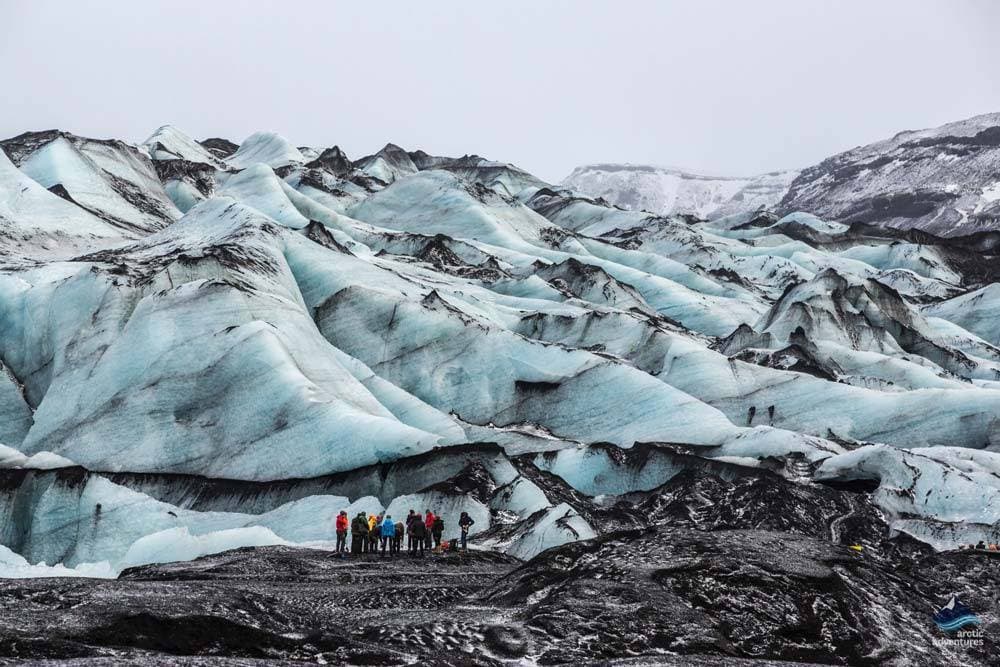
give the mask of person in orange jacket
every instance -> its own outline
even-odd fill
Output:
[[[336,546],[335,553],[339,554],[347,552],[346,542],[349,523],[347,512],[343,510],[337,515],[335,523],[336,535]]]

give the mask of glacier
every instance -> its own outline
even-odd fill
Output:
[[[0,144],[0,576],[116,576],[130,568],[199,558],[240,547],[332,548],[335,513],[440,511],[453,537],[461,511],[475,518],[472,546],[522,559],[614,532],[608,507],[629,507],[629,526],[650,523],[635,514],[696,474],[735,484],[764,475],[809,488],[862,485],[886,520],[886,538],[902,533],[942,551],[998,531],[995,494],[1000,442],[1000,379],[995,250],[979,238],[907,237],[816,215],[823,209],[771,212],[798,173],[715,183],[709,192],[677,191],[671,205],[621,208],[570,183],[548,184],[512,164],[474,156],[442,157],[391,145],[353,161],[339,147],[296,147],[276,132],[256,132],[238,144],[220,138],[198,141],[167,125],[138,145],[54,131],[25,133]]]

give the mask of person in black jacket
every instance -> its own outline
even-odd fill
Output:
[[[437,512],[432,527],[432,535],[434,548],[440,547],[442,539],[442,535],[444,530],[444,523],[441,515]]]
[[[408,542],[408,551],[412,554],[414,551],[414,537],[411,528],[415,519],[419,520],[419,515],[416,515],[413,509],[411,509],[406,519],[405,525]]]
[[[410,537],[410,552],[411,556],[415,556],[419,554],[422,558],[424,554],[424,548],[426,533],[425,525],[421,517],[418,514],[415,519],[410,524],[408,530]]]
[[[403,522],[396,522],[394,528],[395,532],[393,540],[393,553],[398,555],[401,551],[401,546],[405,529]]]
[[[469,513],[462,511],[459,521],[459,526],[461,530],[461,539],[462,549],[467,551],[467,540],[469,529],[476,522],[467,514]]]

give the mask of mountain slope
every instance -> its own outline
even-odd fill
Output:
[[[779,211],[807,210],[822,217],[847,223],[864,222],[906,229],[918,229],[941,235],[966,235],[985,230],[1000,230],[1000,113],[984,115],[926,130],[901,132],[890,139],[844,152],[802,171],[778,206]]]

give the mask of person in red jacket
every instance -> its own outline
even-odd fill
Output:
[[[347,552],[346,542],[346,538],[349,526],[349,522],[347,512],[342,510],[336,518],[335,526],[336,530],[336,548],[335,553],[339,554]]]
[[[424,523],[427,535],[429,536],[432,530],[435,519],[436,518],[433,512],[428,508],[425,513],[424,519]]]

